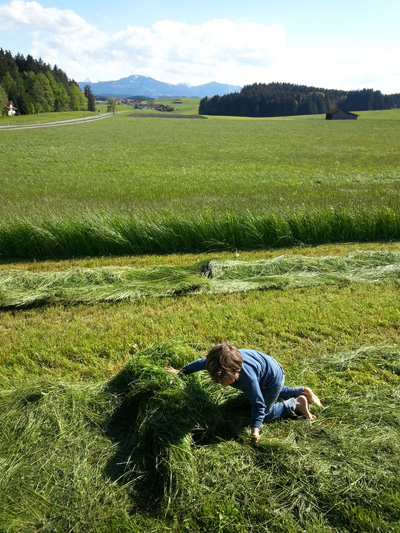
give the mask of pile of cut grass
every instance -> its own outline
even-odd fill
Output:
[[[104,301],[134,300],[149,297],[181,296],[189,294],[217,294],[274,289],[309,287],[320,285],[344,285],[357,282],[379,283],[388,282],[398,283],[400,278],[400,252],[386,251],[366,252],[359,251],[343,256],[327,256],[318,258],[305,256],[283,255],[271,260],[248,261],[214,260],[182,266],[161,266],[144,269],[137,269],[126,267],[75,268],[63,271],[39,273],[21,270],[0,270],[0,308],[26,307],[60,303],[65,304],[83,303],[88,304]]]
[[[261,212],[257,214],[247,213],[236,215],[229,213],[217,215],[208,211],[195,216],[186,213],[180,217],[174,214],[159,215],[154,219],[123,215],[118,217],[94,215],[77,218],[66,215],[61,218],[54,217],[50,220],[18,219],[0,223],[0,260],[66,258],[92,256],[216,252],[214,251],[264,249],[356,241],[360,242],[400,240],[400,214],[393,208],[351,210],[321,209],[317,211],[281,213]]]
[[[280,532],[315,531],[394,531],[400,519],[399,445],[400,353],[398,347],[370,347],[299,363],[287,369],[287,384],[297,384],[299,379],[317,389],[327,407],[314,424],[304,420],[292,420],[264,426],[260,445],[254,446],[248,433],[249,409],[235,390],[214,385],[204,372],[184,379],[164,372],[161,368],[168,363],[178,367],[197,356],[189,346],[168,343],[152,346],[135,357],[120,374],[107,383],[90,385],[42,382],[0,393],[0,517],[2,528],[10,532],[37,531],[225,531],[270,530]]]

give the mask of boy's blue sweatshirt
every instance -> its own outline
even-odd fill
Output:
[[[261,427],[265,416],[265,403],[261,389],[268,389],[278,387],[282,383],[283,373],[282,369],[278,362],[272,357],[256,350],[246,349],[239,350],[243,358],[243,364],[238,379],[231,384],[231,386],[242,391],[245,395],[251,406],[252,427]],[[206,358],[202,358],[188,364],[182,369],[182,373],[188,375],[201,370],[206,370]]]

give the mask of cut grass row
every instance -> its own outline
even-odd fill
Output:
[[[321,285],[331,285],[342,286],[360,282],[375,283],[400,283],[400,254],[393,252],[375,252],[359,252],[344,256],[329,256],[318,259],[304,256],[284,255],[272,260],[246,261],[213,260],[185,266],[162,266],[139,270],[127,267],[108,267],[85,269],[76,268],[58,272],[50,272],[40,273],[21,270],[0,270],[0,308],[20,308],[61,303],[67,305],[82,303],[91,304],[104,301],[118,302],[125,300],[131,301],[144,298],[181,296],[189,294],[219,294],[278,289],[304,288]]]
[[[230,341],[238,345],[256,347],[281,359],[283,363],[297,359],[312,358],[328,352],[352,350],[364,345],[395,343],[399,341],[399,318],[398,287],[397,283],[350,283],[336,280],[333,284],[291,289],[284,285],[281,290],[218,294],[181,295],[164,298],[150,296],[136,300],[71,306],[53,302],[51,306],[16,311],[11,309],[0,313],[0,375],[3,383],[22,383],[43,375],[75,380],[86,379],[104,380],[120,369],[138,350],[152,343],[175,339],[185,343],[194,343],[203,353],[214,343]],[[129,269],[128,265],[147,266],[156,271],[156,258],[132,259],[124,258],[122,262],[115,259],[96,260],[95,265],[122,265]],[[166,257],[160,259],[167,271],[174,265],[193,263],[194,257]],[[339,247],[325,247],[302,252],[317,256],[340,256]],[[52,269],[63,275],[68,272],[63,265],[46,263],[45,269],[52,278]],[[277,253],[253,253],[240,256],[251,260],[276,257]],[[19,272],[34,270],[40,279],[45,279],[39,271],[41,263],[30,265],[21,265]],[[399,247],[394,244],[387,248],[381,245],[379,249],[398,253]],[[82,261],[83,266],[93,266],[93,260]],[[347,245],[344,251],[354,250],[354,245]],[[294,258],[302,251],[290,251]],[[373,245],[365,245],[363,249],[372,250]],[[22,291],[25,299],[30,292]],[[75,261],[74,268],[81,264]]]

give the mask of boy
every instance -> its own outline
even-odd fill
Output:
[[[229,385],[243,392],[251,406],[252,427],[251,432],[255,442],[259,441],[259,432],[263,421],[268,422],[281,418],[296,418],[297,414],[303,415],[310,420],[314,420],[315,416],[308,410],[308,401],[322,408],[322,403],[309,387],[284,387],[285,374],[281,366],[274,358],[256,350],[246,349],[239,349],[229,344],[220,344],[213,347],[205,358],[199,359],[188,364],[179,371],[169,366],[165,370],[174,374],[181,374],[188,375],[201,370],[207,370],[214,382],[225,386]],[[279,398],[284,401],[276,403]]]

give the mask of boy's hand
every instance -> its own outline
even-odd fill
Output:
[[[253,427],[251,431],[252,437],[255,443],[258,443],[259,439],[260,439],[259,428],[255,427]]]
[[[181,372],[178,370],[177,370],[170,366],[168,366],[164,368],[164,370],[171,373],[175,375],[177,375]]]

